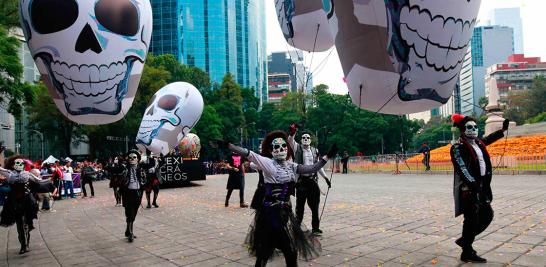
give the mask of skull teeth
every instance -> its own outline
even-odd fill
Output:
[[[400,27],[402,39],[412,47],[417,56],[421,58],[425,58],[428,66],[446,72],[457,68],[462,61],[462,56],[466,53],[468,44],[475,24],[475,20],[469,21],[464,21],[460,19],[451,17],[444,17],[440,15],[432,15],[430,11],[417,5],[412,6],[404,6],[401,11],[400,16]],[[446,31],[453,34],[445,34]]]
[[[69,66],[65,63],[56,61],[51,63],[51,70],[56,80],[62,84],[66,88],[75,91],[76,94],[88,96],[95,96],[103,94],[117,86],[125,77],[127,70],[127,63],[123,62],[117,62],[113,63],[108,66],[104,65],[99,66],[93,65],[90,66],[86,65],[73,65]]]

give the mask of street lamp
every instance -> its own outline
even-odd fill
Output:
[[[39,135],[41,139],[41,158],[43,161],[44,157],[44,138],[43,133],[42,133],[38,131],[33,129],[29,129],[30,132],[33,132]]]
[[[243,146],[243,131],[245,127],[251,125],[255,125],[255,122],[250,122],[252,123],[245,124],[240,127],[240,145]]]

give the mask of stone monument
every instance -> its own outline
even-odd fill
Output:
[[[497,79],[491,78],[489,80],[489,89],[488,104],[485,109],[487,113],[486,116],[488,117],[486,121],[485,130],[485,134],[483,135],[488,135],[497,130],[501,129],[504,120],[502,108],[503,108],[499,102],[499,93],[496,80]],[[516,126],[516,122],[510,122],[509,128],[512,128]]]

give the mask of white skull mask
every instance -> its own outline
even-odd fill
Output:
[[[472,139],[476,139],[478,136],[479,131],[478,126],[475,121],[468,121],[465,125],[465,130],[464,134],[467,138]]]
[[[310,146],[311,144],[311,136],[308,134],[303,134],[301,138],[301,141],[302,145],[306,146]]]
[[[56,105],[63,114],[75,122],[85,124],[104,124],[119,120],[127,113],[134,99],[151,39],[152,23],[152,12],[149,0],[21,0],[20,8],[22,28],[37,66]]]
[[[14,170],[20,172],[24,170],[25,164],[24,160],[22,159],[16,159],[14,162]]]
[[[277,138],[272,141],[272,155],[274,159],[279,160],[286,160],[288,154],[288,150],[286,141],[282,138]]]
[[[137,165],[139,161],[138,159],[138,155],[135,153],[130,153],[128,156],[128,162],[132,165]]]
[[[147,149],[156,154],[161,154],[165,155],[169,153],[170,149],[178,145],[183,138],[187,135],[200,118],[203,108],[203,101],[202,97],[197,89],[189,83],[181,82],[176,82],[168,85],[156,92],[152,98],[149,105],[145,111],[136,139],[137,145],[142,152]]]

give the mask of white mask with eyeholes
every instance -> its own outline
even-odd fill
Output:
[[[131,165],[137,165],[139,161],[138,158],[137,154],[133,153],[132,153],[128,155],[128,160]]]
[[[279,160],[286,160],[288,153],[288,149],[286,141],[282,138],[277,138],[272,141],[272,155],[274,159]]]
[[[114,158],[113,162],[114,164],[118,164],[119,163],[119,159],[117,157],[115,158]]]
[[[311,142],[311,136],[308,134],[303,134],[301,138],[301,141],[302,145],[306,146],[310,146]]]
[[[16,159],[14,162],[14,170],[20,172],[24,170],[25,164],[23,159]]]
[[[475,121],[468,121],[465,125],[465,130],[464,134],[467,138],[472,139],[476,139],[478,136],[479,131],[478,126]]]

